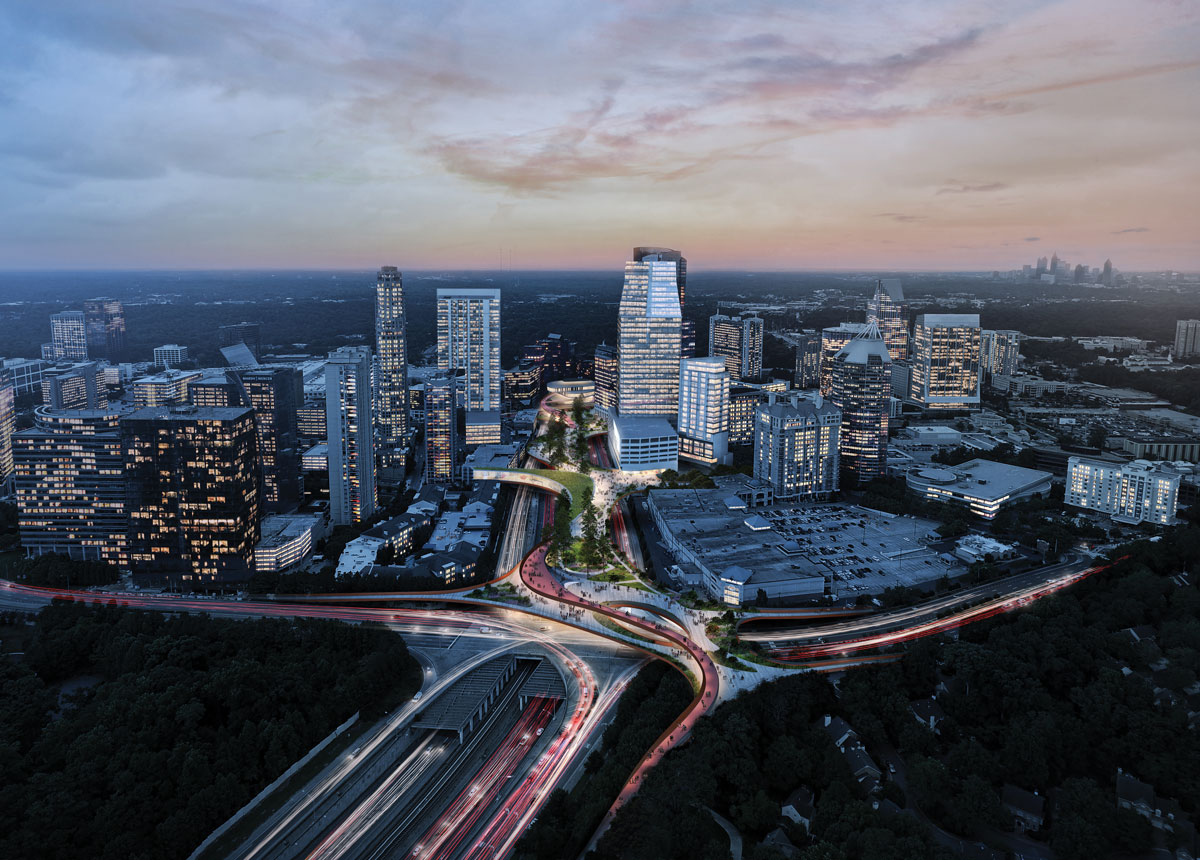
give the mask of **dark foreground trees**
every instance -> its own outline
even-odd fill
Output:
[[[123,609],[56,604],[42,611],[23,663],[5,657],[0,668],[0,857],[185,858],[209,833],[354,712],[375,715],[417,688],[421,672],[400,638],[389,631],[328,621],[222,620],[201,616],[168,617]]]

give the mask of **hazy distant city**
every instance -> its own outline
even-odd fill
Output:
[[[1030,4],[590,4],[215,3],[202,7],[65,4],[0,10],[0,301],[0,859],[131,860],[1194,860],[1200,856],[1200,177],[1200,9],[1130,0],[1046,0]]]

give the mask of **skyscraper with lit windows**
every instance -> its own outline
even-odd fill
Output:
[[[914,329],[911,368],[911,400],[926,409],[969,409],[978,407],[980,400],[980,368],[981,334],[978,314],[924,314],[917,317]]]
[[[819,332],[809,329],[799,332],[797,338],[795,360],[795,369],[793,383],[797,389],[808,389],[818,387],[820,378],[821,344],[821,336]]]
[[[427,482],[436,484],[453,482],[457,476],[458,446],[457,373],[447,372],[428,379],[425,385],[425,430],[424,434],[425,456],[425,478]]]
[[[265,366],[256,368],[229,371],[240,383],[244,396],[242,404],[253,408],[256,426],[258,456],[263,478],[263,507],[268,512],[283,512],[294,510],[300,503],[302,494],[299,439],[296,416],[304,398],[302,375],[298,368],[286,366]]]
[[[248,408],[203,408],[179,406],[141,408],[120,420],[129,524],[128,539],[130,566],[135,576],[154,583],[168,580],[188,587],[213,588],[247,581],[251,573],[254,547],[260,536],[261,502],[254,416]]]
[[[327,427],[331,518],[334,524],[355,524],[371,518],[377,510],[376,464],[373,433],[372,372],[372,357],[369,347],[341,347],[330,354],[326,365],[326,423]]]
[[[59,410],[44,406],[36,409],[34,426],[13,436],[15,487],[22,550],[31,557],[55,552],[75,559],[102,561],[122,567],[129,567],[127,534],[129,525],[126,507],[126,482],[120,420],[122,411],[105,409],[75,409]]]
[[[618,315],[619,361],[617,411],[623,417],[654,417],[676,421],[679,395],[679,369],[681,354],[681,315],[676,261],[659,259],[658,254],[648,253],[640,260],[627,262]]]
[[[658,261],[670,261],[676,263],[676,277],[681,317],[681,358],[695,357],[696,351],[696,330],[694,320],[682,317],[686,298],[687,260],[678,250],[662,247],[640,246],[633,249],[633,262],[641,262],[653,255]]]
[[[45,358],[55,361],[85,361],[88,357],[88,348],[87,327],[84,313],[80,311],[65,311],[51,315],[51,341],[43,350]]]
[[[468,411],[496,412],[500,409],[502,374],[500,368],[501,324],[500,289],[462,289],[438,288],[437,293],[437,353],[439,371],[462,371],[462,396],[464,408]]]
[[[619,373],[619,359],[617,346],[602,343],[595,348],[593,368],[595,409],[606,416],[611,417],[616,413]]]
[[[892,360],[907,360],[909,356],[909,337],[906,304],[901,281],[897,279],[882,279],[876,281],[876,289],[867,306],[867,322],[874,320],[877,324],[885,342]]]
[[[822,329],[821,334],[819,375],[819,390],[822,395],[828,396],[832,389],[832,374],[833,360],[841,349],[855,337],[859,335],[866,327],[865,323],[842,322],[839,326]]]
[[[683,359],[680,366],[680,390],[677,428],[679,433],[679,458],[712,465],[731,462],[729,451],[730,401],[729,395],[730,381],[724,359],[719,356]]]
[[[762,374],[764,322],[760,317],[734,317],[719,313],[710,317],[709,324],[708,352],[710,356],[719,356],[725,359],[727,370],[732,378],[742,381],[757,381]]]
[[[754,476],[769,483],[777,500],[825,497],[839,489],[839,439],[842,413],[833,405],[819,396],[811,399],[797,395],[787,398],[772,393],[768,402],[756,408],[754,423]]]
[[[11,483],[14,467],[13,443],[12,438],[16,427],[15,388],[12,376],[9,371],[0,371],[0,489],[7,490]]]
[[[1016,374],[1019,361],[1021,338],[1020,332],[1012,330],[981,330],[981,370],[984,381],[990,381],[993,376],[1000,375],[1011,376]]]
[[[402,275],[395,266],[383,266],[377,276],[375,321],[378,364],[376,421],[378,426],[379,460],[381,476],[391,481],[402,480],[405,466],[408,435],[408,372],[406,316]]]
[[[891,396],[891,365],[890,352],[876,323],[872,320],[861,334],[852,340],[837,353],[833,362],[830,400],[842,413],[839,443],[839,459],[843,478],[862,483],[886,475],[889,407]]]

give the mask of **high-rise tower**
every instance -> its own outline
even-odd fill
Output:
[[[406,317],[402,276],[395,266],[383,266],[377,277],[375,322],[378,363],[376,423],[378,427],[380,477],[391,482],[403,479],[408,437],[408,374]]]
[[[88,357],[88,343],[86,319],[82,311],[65,311],[51,315],[51,340],[48,345],[50,354],[46,357],[55,361],[85,361]]]
[[[907,360],[909,356],[909,340],[906,304],[901,281],[897,279],[881,279],[876,282],[875,293],[868,302],[867,311],[867,321],[875,320],[886,344],[891,358],[896,361]]]
[[[377,510],[376,465],[374,449],[372,389],[371,385],[372,359],[370,348],[361,347],[343,347],[330,353],[326,366],[326,413],[331,517],[334,524],[354,524],[371,518]]]
[[[681,352],[681,315],[676,261],[659,259],[658,255],[652,253],[626,264],[624,284],[619,307],[618,327],[619,343],[618,414],[629,417],[656,417],[675,421],[678,407],[679,367]]]
[[[842,413],[839,447],[840,468],[844,477],[861,483],[886,475],[889,406],[891,395],[891,361],[889,351],[877,324],[872,320],[864,331],[843,347],[834,358],[832,369],[832,388],[830,400]]]
[[[761,375],[764,331],[764,321],[757,316],[737,318],[718,313],[709,318],[708,352],[710,356],[719,356],[725,359],[727,369],[732,378],[742,381],[757,381]]]
[[[730,380],[724,360],[719,356],[682,359],[680,367],[680,389],[678,414],[679,448],[680,458],[713,465],[730,462],[729,445],[730,404],[729,395]]]
[[[980,368],[981,338],[979,314],[924,314],[917,317],[914,328],[911,376],[911,400],[927,409],[966,409],[978,407],[980,400]]]
[[[501,322],[500,309],[500,289],[461,289],[439,288],[437,292],[437,350],[439,371],[462,371],[462,396],[464,408],[468,411],[498,413],[500,406],[502,375],[500,368]]]
[[[93,357],[103,357],[113,361],[121,359],[125,350],[126,326],[123,304],[118,300],[109,298],[97,298],[85,301],[84,306],[89,354]]]

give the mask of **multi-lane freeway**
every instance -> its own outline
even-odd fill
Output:
[[[496,858],[507,856],[555,785],[574,768],[636,669],[632,664],[601,684],[588,660],[576,653],[578,643],[607,637],[656,657],[680,661],[692,671],[696,697],[637,764],[601,827],[635,794],[648,770],[685,738],[720,698],[721,673],[705,649],[706,642],[662,607],[590,600],[571,592],[545,562],[546,546],[536,545],[546,525],[553,523],[554,498],[535,489],[518,487],[499,556],[501,566],[535,601],[530,608],[510,604],[488,616],[486,627],[467,609],[370,608],[317,601],[468,601],[463,594],[312,595],[309,600],[252,601],[42,589],[0,583],[0,607],[33,610],[55,598],[163,611],[199,611],[231,617],[305,617],[383,623],[410,634],[458,637],[485,630],[500,646],[451,668],[441,677],[428,673],[425,701],[499,650],[533,642],[555,660],[573,684],[568,710],[547,744],[538,740],[558,719],[551,701],[534,697],[506,723],[497,715],[472,737],[465,752],[435,732],[398,739],[418,706],[411,702],[261,826],[233,855],[251,860],[282,858],[377,858],[401,851],[417,858],[449,857]],[[1014,609],[1073,584],[1105,567],[1070,563],[971,588],[900,610],[863,614],[857,609],[766,612],[748,617],[739,633],[742,639],[767,643],[778,662],[811,671],[836,672],[859,664],[900,659],[897,653],[876,653],[888,646],[948,630]],[[350,781],[404,743],[399,759],[348,803],[343,795]],[[611,516],[615,543],[635,564],[637,555],[624,513],[618,505]],[[585,616],[600,615],[633,634],[636,640],[605,631]],[[546,623],[543,602],[564,607],[562,624]],[[597,466],[610,465],[602,445],[593,445],[591,454]],[[470,755],[486,752],[476,765]]]

